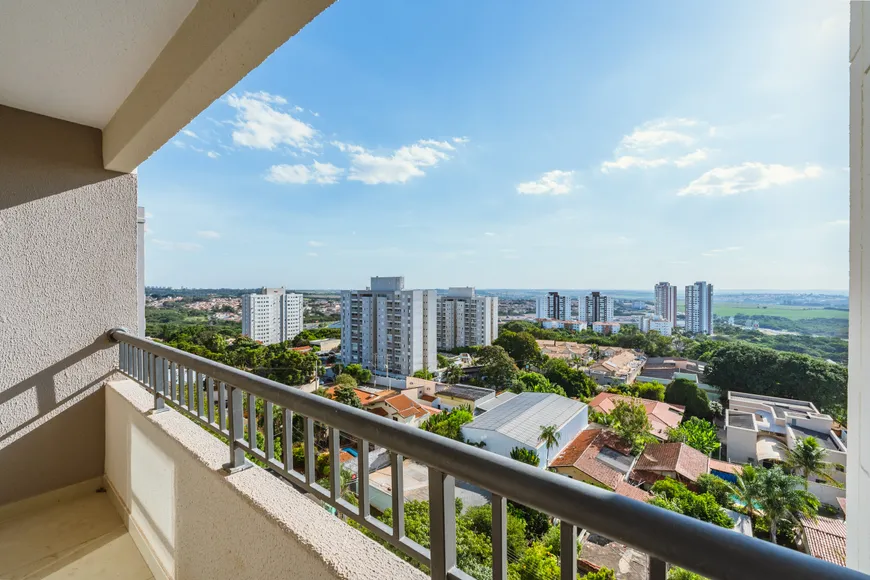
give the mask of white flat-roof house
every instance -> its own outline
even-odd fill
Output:
[[[793,449],[797,441],[806,437],[814,437],[827,451],[826,461],[837,466],[845,466],[847,449],[845,444],[833,430],[834,421],[831,416],[820,412],[812,402],[730,391],[728,395],[728,407],[726,411],[726,441],[729,462],[759,464],[785,461],[787,449]],[[833,467],[828,474],[839,483],[845,483],[845,468]]]

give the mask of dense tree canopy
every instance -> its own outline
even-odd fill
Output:
[[[695,417],[708,418],[712,417],[712,413],[710,409],[709,400],[706,393],[699,388],[697,384],[688,379],[678,378],[669,383],[665,392],[665,400],[667,403],[685,406],[685,417]]]
[[[539,373],[527,371],[520,371],[512,388],[513,392],[527,392],[554,393],[562,396],[566,396],[566,392],[561,386],[553,384],[543,375]]]
[[[482,381],[485,386],[498,390],[511,388],[517,378],[519,371],[517,366],[504,348],[497,345],[482,347],[478,352],[478,362],[483,367],[482,372],[483,376]]]
[[[468,407],[454,407],[451,411],[443,411],[439,414],[431,415],[420,427],[427,431],[462,442],[464,442],[464,438],[461,431],[461,426],[473,420],[473,415]]]
[[[524,369],[531,365],[539,365],[541,358],[541,352],[534,336],[528,332],[513,332],[505,329],[493,343],[494,345],[501,346],[515,362],[519,369]]]
[[[364,384],[370,382],[372,377],[372,373],[370,370],[362,368],[361,364],[352,364],[345,366],[341,373],[351,376],[356,380],[358,384]]]
[[[655,482],[652,488],[653,496],[648,502],[654,505],[729,529],[733,527],[733,522],[716,500],[714,496],[708,493],[698,494],[691,491],[685,485],[669,478]]]
[[[597,386],[594,380],[582,371],[571,367],[565,360],[553,358],[547,361],[542,370],[545,377],[549,380],[551,384],[562,387],[568,397],[577,398],[587,398],[592,396],[596,391]]]
[[[706,420],[696,417],[692,417],[684,421],[676,428],[670,429],[668,433],[668,441],[675,442],[682,442],[696,449],[708,456],[721,447],[717,435],[717,429],[713,424]]]
[[[613,409],[609,414],[610,424],[613,429],[632,449],[635,453],[639,452],[650,438],[651,424],[642,403],[636,399],[631,401],[618,400]]]
[[[515,460],[537,467],[540,463],[540,459],[536,451],[523,447],[514,447],[510,453],[510,457]]]

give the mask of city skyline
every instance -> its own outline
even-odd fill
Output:
[[[403,274],[418,287],[473,285],[479,288],[648,288],[659,280],[717,280],[717,289],[840,290],[847,288],[848,264],[847,38],[848,8],[845,3],[735,2],[722,7],[675,1],[666,7],[638,5],[628,14],[617,6],[548,5],[505,11],[483,2],[467,7],[450,4],[335,4],[213,105],[139,168],[140,201],[148,213],[146,285],[252,287],[264,284],[300,288],[354,288],[372,272],[389,270]],[[582,257],[582,268],[564,268],[564,256]],[[425,32],[410,24],[427,21]]]

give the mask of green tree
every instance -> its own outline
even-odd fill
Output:
[[[358,395],[352,386],[348,384],[341,384],[336,386],[335,390],[333,394],[333,399],[338,402],[357,408],[362,408],[362,404]]]
[[[649,433],[652,427],[643,404],[636,400],[627,401],[619,400],[609,414],[610,420],[614,431],[630,446],[635,454],[641,450],[650,437]]]
[[[668,431],[668,441],[675,442],[682,442],[696,449],[708,456],[721,447],[717,435],[717,430],[715,426],[707,420],[701,419],[695,416],[688,419],[676,428],[673,428]]]
[[[530,541],[537,541],[544,535],[551,526],[550,517],[544,513],[524,505],[509,500],[507,504],[508,513],[509,513],[523,520],[526,524],[526,538]]]
[[[440,353],[436,355],[437,364],[439,369],[443,369],[449,367],[451,363],[449,359],[445,356]]]
[[[336,377],[335,382],[336,387],[342,386],[346,386],[352,389],[358,386],[357,380],[354,377],[347,373],[342,373]]]
[[[421,426],[423,430],[427,431],[462,442],[464,442],[464,438],[462,434],[461,426],[473,420],[473,415],[468,406],[456,407],[451,410],[430,416]]]
[[[716,500],[714,496],[708,493],[700,494],[694,493],[681,483],[669,478],[655,482],[651,490],[654,496],[647,503],[726,528],[733,528],[733,522]]]
[[[503,347],[508,354],[515,362],[520,369],[524,369],[531,365],[538,365],[541,359],[541,352],[534,336],[527,332],[513,332],[508,330],[500,333],[499,337],[493,342],[494,345]]]
[[[733,492],[730,484],[721,478],[711,474],[703,474],[698,477],[697,486],[699,493],[707,493],[713,496],[719,505],[726,509],[731,509],[733,506],[732,496]]]
[[[512,389],[515,392],[522,392],[526,391],[530,392],[551,393],[563,396],[567,396],[565,391],[561,386],[552,384],[545,376],[539,373],[527,371],[520,371]]]
[[[663,384],[656,382],[651,382],[647,383],[635,383],[636,391],[636,395],[641,398],[658,401],[664,401],[666,388]]]
[[[799,477],[787,474],[778,466],[772,468],[761,470],[758,477],[759,499],[760,506],[770,531],[770,541],[776,544],[777,525],[784,520],[796,521],[798,513],[815,518],[819,505],[819,501],[815,496],[803,489],[803,481]]]
[[[574,398],[583,398],[592,396],[597,390],[597,385],[587,374],[580,370],[571,367],[565,360],[552,358],[547,361],[542,370],[545,377],[549,380],[551,384],[560,386],[564,389],[566,396]]]
[[[362,384],[370,382],[372,377],[372,373],[370,370],[362,368],[361,364],[351,364],[346,366],[342,372],[342,374],[347,374],[351,376],[356,380],[358,384]]]
[[[531,465],[535,467],[539,466],[539,457],[536,451],[521,447],[514,447],[510,452],[510,457],[515,460]]]
[[[825,460],[827,453],[824,447],[819,444],[816,438],[809,436],[797,441],[793,449],[786,450],[786,459],[785,463],[787,467],[799,473],[804,478],[804,488],[808,489],[808,480],[811,475],[816,475],[830,481],[832,479],[826,470],[832,465]]]
[[[482,367],[483,380],[483,384],[488,387],[500,390],[507,388],[513,385],[517,377],[519,371],[513,360],[501,346],[495,345],[483,347],[479,351],[478,360]]]
[[[434,378],[434,374],[426,369],[421,369],[415,372],[414,372],[412,376],[418,378],[429,380],[431,380]]]
[[[518,580],[559,580],[560,576],[560,568],[558,559],[547,550],[546,546],[539,542],[536,542],[531,544],[522,557],[509,564],[509,577]]]
[[[667,580],[707,580],[706,578],[694,573],[679,567],[671,566],[668,572]]]
[[[582,576],[581,580],[618,580],[613,570],[605,567],[601,567],[598,571],[587,573],[586,575]]]
[[[687,417],[694,416],[704,418],[709,418],[712,414],[710,410],[709,401],[706,393],[699,388],[697,384],[687,379],[679,378],[674,380],[667,386],[665,394],[665,401],[671,404],[681,405],[685,407]]]
[[[507,542],[508,552],[515,557],[521,557],[527,548],[525,521],[509,513],[506,521],[507,533]],[[492,529],[492,504],[470,507],[462,516],[467,522],[470,529],[491,539]]]
[[[561,436],[557,425],[542,425],[539,432],[538,443],[543,443],[547,451],[547,461],[546,465],[549,466],[549,462],[550,452],[552,448],[558,447]]]
[[[449,365],[444,373],[443,378],[446,383],[453,385],[457,384],[461,382],[464,375],[464,373],[459,365],[453,364]]]
[[[754,526],[754,519],[757,513],[757,508],[761,496],[760,481],[760,470],[751,465],[745,465],[742,469],[742,473],[738,474],[735,482],[731,487],[737,503],[742,505],[750,519],[750,523]]]

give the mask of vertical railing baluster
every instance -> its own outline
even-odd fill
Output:
[[[206,416],[205,403],[205,393],[202,391],[207,388],[208,378],[204,375],[198,372],[196,382],[198,413],[198,417],[202,418]]]
[[[219,395],[218,408],[219,427],[222,431],[228,428],[227,425],[227,399],[226,395],[227,387],[226,383],[220,381],[218,395]]]
[[[507,521],[506,498],[492,493],[492,560],[493,564],[492,571],[492,576],[493,580],[507,580]]]
[[[244,442],[243,392],[239,389],[234,387],[230,387],[229,406],[229,432],[230,462],[224,466],[225,470],[231,473],[238,471],[250,466],[245,457],[244,449],[239,446],[239,442]]]
[[[209,376],[206,381],[207,397],[208,410],[207,415],[207,421],[212,426],[215,422],[215,399],[214,392],[216,381]]]
[[[265,456],[267,462],[274,459],[274,431],[273,408],[273,402],[264,399],[264,402],[265,448]]]
[[[573,525],[563,521],[560,524],[560,576],[561,580],[576,580],[577,558],[577,528]]]
[[[153,386],[152,382],[151,371],[153,355],[149,351],[144,351],[143,358],[143,365],[144,363],[143,372],[143,381],[146,387],[153,390]]]
[[[370,513],[369,473],[369,455],[368,442],[360,437],[358,448],[357,489],[359,515],[363,518],[369,517]]]
[[[329,479],[330,495],[333,501],[337,500],[341,495],[340,450],[340,430],[330,426],[328,433],[329,437],[330,473]]]
[[[393,538],[398,540],[405,536],[404,507],[403,461],[404,457],[400,454],[390,452],[391,470],[392,519],[393,533]]]
[[[195,401],[196,390],[195,386],[196,382],[196,372],[192,369],[188,368],[187,371],[186,383],[188,399],[188,409],[192,414],[196,414],[196,399]]]
[[[187,371],[183,365],[179,364],[178,367],[178,405],[183,409],[187,409],[186,382]]]
[[[134,380],[138,380],[138,353],[136,348],[132,346],[132,355],[131,376]]]
[[[126,345],[123,343],[119,343],[118,348],[118,357],[119,369],[122,373],[126,373],[126,358],[127,360]]]
[[[293,456],[292,452],[293,440],[292,434],[293,428],[293,412],[285,408],[283,411],[283,421],[282,458],[286,471],[289,472],[293,471]]]
[[[256,397],[252,394],[248,394],[248,401],[247,409],[248,413],[248,439],[249,447],[252,451],[257,449],[257,436]]]
[[[665,562],[650,555],[649,558],[649,580],[667,580],[668,572],[668,564]]]
[[[304,449],[305,461],[304,468],[305,482],[310,485],[315,482],[315,461],[314,438],[314,423],[313,419],[309,417],[305,417],[304,428]]]
[[[445,580],[456,565],[456,527],[455,504],[455,480],[453,476],[444,473],[433,467],[429,467],[430,530],[431,576],[432,580]]]
[[[154,361],[152,368],[153,369],[152,380],[154,388],[154,411],[157,413],[167,410],[164,397],[165,393],[165,372],[164,367],[166,359],[155,355],[152,360]]]
[[[169,381],[170,399],[174,402],[178,402],[177,395],[177,369],[178,371],[177,363],[173,362],[170,365]]]

